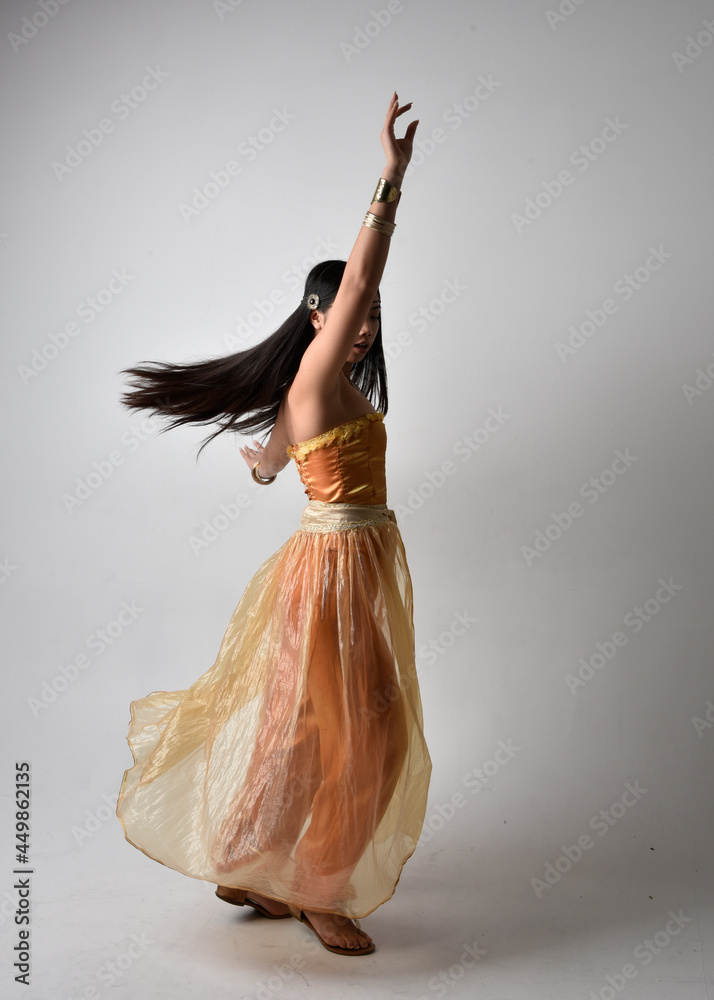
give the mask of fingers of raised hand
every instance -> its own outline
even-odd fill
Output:
[[[412,107],[413,102],[409,102],[409,103],[396,110],[394,114],[395,118],[403,114]]]
[[[385,134],[390,138],[394,137],[394,123],[396,118],[408,111],[412,107],[413,101],[400,107],[396,99],[392,104],[388,113],[383,132]]]
[[[387,120],[393,117],[400,113],[399,108],[399,102],[397,94],[395,92],[390,100],[388,107],[387,114]],[[405,108],[411,105],[405,105],[404,108]]]
[[[385,119],[384,126],[385,130],[389,128],[394,119],[395,113],[398,106],[398,102],[394,99],[390,102]]]

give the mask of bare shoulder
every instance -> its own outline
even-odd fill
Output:
[[[354,385],[341,373],[330,394],[317,396],[312,392],[307,392],[299,385],[292,384],[286,392],[280,411],[281,426],[292,444],[307,440],[333,428],[365,414],[376,411],[369,401]]]
[[[284,433],[288,436],[289,442],[293,444],[313,436],[320,431],[311,433],[311,428],[324,419],[325,401],[316,399],[314,393],[309,393],[298,383],[293,382],[286,392],[281,405],[279,416]]]

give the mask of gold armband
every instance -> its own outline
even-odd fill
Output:
[[[401,191],[393,184],[385,178],[381,178],[378,182],[372,199],[372,203],[389,203],[399,199],[401,195]]]

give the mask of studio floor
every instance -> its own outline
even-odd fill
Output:
[[[447,834],[419,848],[405,866],[393,898],[360,921],[378,946],[372,955],[343,957],[325,951],[309,929],[295,920],[271,921],[249,908],[230,906],[214,897],[214,885],[189,878],[155,863],[121,842],[121,833],[109,820],[81,849],[60,857],[37,859],[33,915],[32,983],[20,995],[31,1000],[120,1000],[221,998],[267,1000],[393,997],[504,1000],[613,1000],[710,1000],[714,995],[714,908],[705,889],[712,874],[695,867],[670,873],[621,859],[616,852],[583,859],[544,888],[534,887],[520,861],[492,844],[490,852],[454,845]],[[6,918],[2,932],[12,935]]]

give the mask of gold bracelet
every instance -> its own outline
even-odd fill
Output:
[[[372,203],[389,203],[400,198],[401,192],[393,183],[382,177],[379,181],[376,188],[372,199]]]
[[[387,236],[391,237],[396,229],[396,223],[390,222],[379,217],[368,211],[365,216],[363,221],[363,225],[373,229]]]
[[[276,478],[278,474],[275,474],[271,477],[267,479],[262,478],[257,471],[259,466],[259,462],[260,461],[256,462],[251,471],[251,474],[254,481],[262,485],[267,485],[273,482]]]

